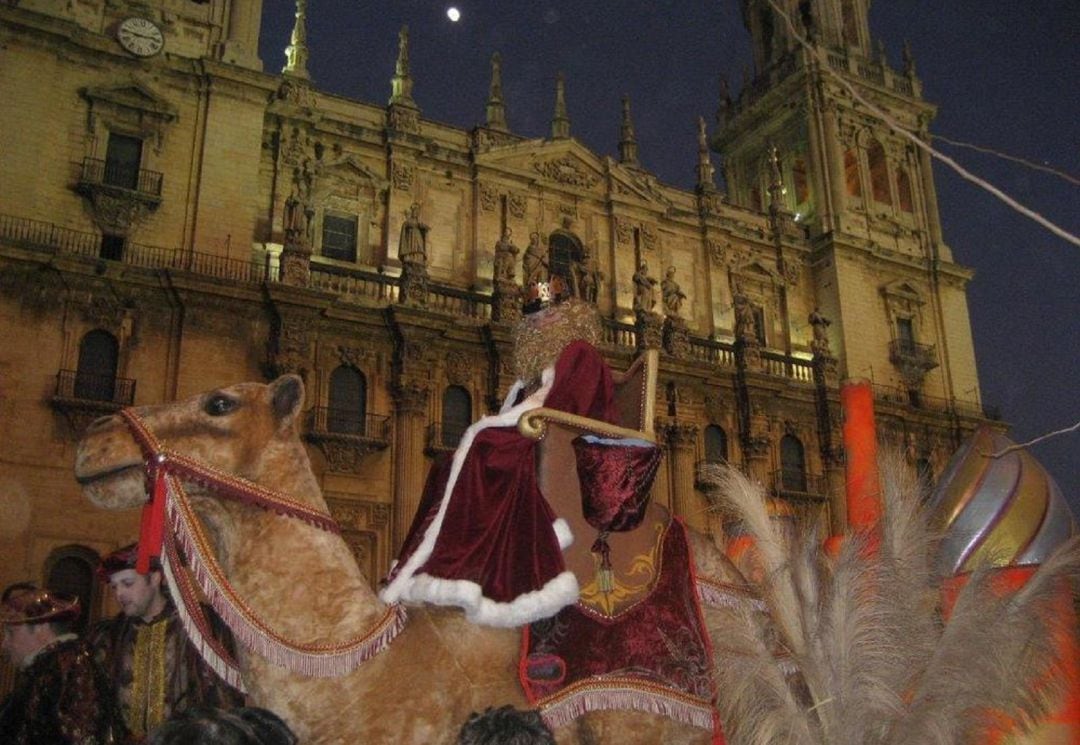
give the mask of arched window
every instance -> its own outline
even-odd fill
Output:
[[[891,199],[885,151],[882,145],[877,140],[872,140],[868,149],[868,166],[870,175],[873,199],[878,202],[887,204],[891,203]]]
[[[573,235],[559,229],[550,235],[549,242],[549,271],[551,275],[557,275],[561,277],[568,283],[573,282],[573,267],[582,261],[582,249],[580,241]]]
[[[330,378],[327,423],[328,432],[363,435],[365,431],[366,401],[366,379],[362,372],[350,366],[342,365],[332,371]]]
[[[119,344],[115,336],[104,330],[96,329],[87,333],[81,340],[74,386],[74,394],[76,398],[104,401],[112,401],[114,397],[118,363]]]
[[[752,186],[749,193],[750,203],[751,209],[757,212],[763,212],[763,204],[761,192],[757,186]]]
[[[808,176],[806,163],[803,158],[796,158],[792,165],[792,180],[796,204],[803,204],[808,200],[809,196]]]
[[[844,167],[846,190],[848,196],[855,197],[861,197],[862,193],[857,152],[853,149],[847,149],[844,155]]]
[[[472,413],[471,396],[465,388],[456,385],[447,387],[444,392],[442,402],[442,444],[447,447],[457,447],[465,430],[471,424]]]
[[[781,476],[782,488],[787,491],[806,492],[807,488],[804,447],[797,437],[787,434],[780,440]]]
[[[45,562],[46,574],[45,587],[52,592],[78,598],[81,610],[80,615],[72,625],[72,630],[78,633],[84,632],[87,628],[94,605],[97,589],[95,578],[95,570],[100,560],[99,554],[86,546],[69,545],[53,551]]]
[[[859,46],[858,21],[853,0],[842,0],[841,6],[842,26],[842,32],[844,41],[846,45],[854,47]]]
[[[896,180],[896,187],[898,200],[900,209],[905,212],[910,213],[914,212],[910,177],[905,169],[901,168],[897,171]]]
[[[705,460],[710,463],[723,462],[727,461],[727,439],[725,431],[721,427],[711,424],[705,427],[704,432],[704,438]]]

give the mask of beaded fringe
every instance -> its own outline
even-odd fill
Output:
[[[169,520],[179,546],[196,581],[211,605],[240,642],[249,650],[280,666],[302,675],[312,677],[337,677],[348,673],[386,648],[404,627],[407,619],[404,607],[395,604],[388,607],[372,628],[356,638],[337,644],[301,644],[286,639],[278,634],[238,597],[217,562],[187,501],[186,494],[171,473],[168,478],[169,498],[167,502]],[[229,675],[225,662],[218,662],[225,670],[222,677]],[[187,616],[193,615],[188,607]],[[212,667],[214,655],[210,655]],[[204,641],[202,646],[210,646]]]
[[[677,697],[662,688],[654,687],[645,688],[639,685],[604,681],[588,682],[588,687],[557,694],[555,702],[541,705],[540,713],[546,724],[553,730],[571,723],[575,719],[588,712],[608,710],[633,710],[665,716],[682,723],[708,730],[714,729],[714,708],[706,702],[699,702],[683,697]]]

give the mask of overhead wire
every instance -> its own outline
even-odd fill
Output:
[[[941,141],[953,146],[970,149],[987,154],[1043,172],[1056,176],[1074,185],[1080,186],[1080,180],[1063,170],[1016,156],[994,149],[965,142],[954,140],[939,134],[931,134],[932,139]]]

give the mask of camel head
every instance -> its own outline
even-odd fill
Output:
[[[223,472],[236,475],[276,489],[287,489],[282,480],[296,473],[310,473],[310,464],[299,439],[298,420],[303,405],[304,389],[301,378],[287,374],[269,384],[243,383],[210,391],[179,402],[135,408],[137,415],[163,446]],[[89,501],[106,509],[129,509],[142,505],[147,499],[144,455],[123,418],[115,415],[99,419],[91,424],[77,446],[75,475]]]

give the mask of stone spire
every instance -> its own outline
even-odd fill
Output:
[[[770,171],[770,182],[768,187],[768,191],[770,199],[769,206],[769,211],[771,215],[778,215],[783,212],[783,196],[786,191],[782,179],[781,166],[778,148],[774,144],[770,149],[769,163]]]
[[[415,107],[415,103],[412,97],[413,82],[409,69],[409,49],[408,26],[406,25],[399,31],[399,48],[395,68],[395,73],[392,79],[392,93],[389,103]]]
[[[639,166],[638,155],[638,147],[630,113],[630,100],[628,95],[623,95],[622,100],[622,111],[621,134],[619,145],[619,161],[625,165],[635,167]]]
[[[711,163],[707,135],[706,125],[704,117],[698,116],[698,136],[697,189],[703,192],[716,190],[714,178],[715,172]]]
[[[289,46],[285,49],[286,63],[282,71],[283,74],[288,75],[310,81],[310,75],[307,68],[309,53],[307,45],[306,20],[306,10],[307,0],[296,0],[295,22],[292,32]]]
[[[717,124],[722,127],[726,125],[733,115],[734,105],[726,75],[721,74],[719,80],[719,103],[716,115]]]
[[[565,81],[563,73],[560,72],[557,77],[556,86],[555,108],[552,123],[552,139],[565,139],[570,137],[570,121],[567,115],[567,111],[565,97]]]
[[[501,69],[501,55],[497,51],[491,57],[491,80],[486,110],[486,126],[490,129],[504,132],[508,130],[502,92]]]

